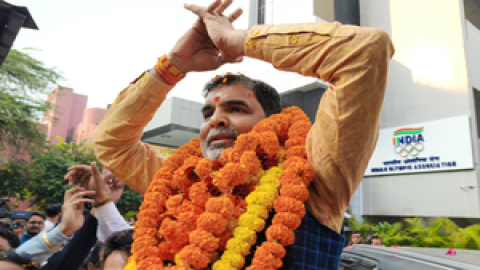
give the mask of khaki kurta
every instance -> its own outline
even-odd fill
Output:
[[[290,24],[274,26],[258,25],[249,30],[244,46],[246,56],[263,60],[271,63],[279,70],[296,72],[305,76],[316,77],[331,84],[321,99],[313,126],[309,133],[306,143],[308,158],[315,170],[316,176],[310,187],[310,197],[306,204],[308,210],[321,222],[335,231],[340,232],[344,212],[348,207],[350,199],[360,183],[376,144],[379,132],[380,114],[384,98],[387,80],[388,63],[394,52],[393,46],[387,34],[382,30],[352,26],[343,26],[337,23],[307,23],[305,24]],[[94,144],[99,160],[117,176],[142,195],[147,190],[149,183],[165,159],[160,153],[147,144],[140,141],[144,127],[150,121],[172,87],[162,82],[146,71],[121,92],[94,134]]]

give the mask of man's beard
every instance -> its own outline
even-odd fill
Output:
[[[208,158],[212,160],[217,160],[221,158],[221,155],[225,149],[229,148],[233,148],[234,142],[222,144],[218,144],[212,145],[209,143],[212,137],[219,135],[224,134],[235,137],[236,138],[240,134],[235,128],[229,128],[221,127],[219,128],[214,128],[210,129],[209,133],[205,141],[201,145],[203,153],[203,156]]]
[[[36,230],[27,230],[27,233],[32,236],[36,236],[41,230],[38,228],[34,229]]]

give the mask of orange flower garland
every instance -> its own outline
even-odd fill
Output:
[[[203,157],[199,139],[195,138],[175,152],[155,175],[146,193],[140,209],[139,219],[135,226],[134,241],[132,247],[137,269],[203,269],[213,262],[212,269],[242,269],[245,264],[245,256],[249,254],[252,246],[257,242],[256,233],[265,230],[267,240],[256,249],[252,263],[247,269],[279,269],[282,265],[282,259],[286,253],[284,246],[293,244],[295,240],[294,230],[300,226],[301,220],[306,213],[304,204],[309,195],[307,187],[314,178],[313,168],[306,159],[305,141],[312,124],[303,111],[296,107],[291,107],[256,124],[250,133],[238,135],[234,148],[224,150],[221,160],[213,161]],[[270,226],[265,229],[265,221],[274,208],[276,213]]]

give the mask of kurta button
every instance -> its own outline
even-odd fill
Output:
[[[298,37],[296,36],[292,36],[290,39],[290,40],[292,44],[296,44],[298,41]]]
[[[256,29],[253,33],[253,36],[257,36],[259,33],[258,29],[257,31]]]
[[[247,43],[249,47],[253,48],[255,44],[254,41],[250,40],[251,41],[247,41],[249,42]]]

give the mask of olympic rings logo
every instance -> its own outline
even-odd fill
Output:
[[[404,158],[408,156],[409,155],[413,157],[415,157],[419,155],[424,149],[424,143],[422,142],[418,142],[414,144],[413,143],[409,143],[404,145],[398,145],[394,146],[394,152]]]

